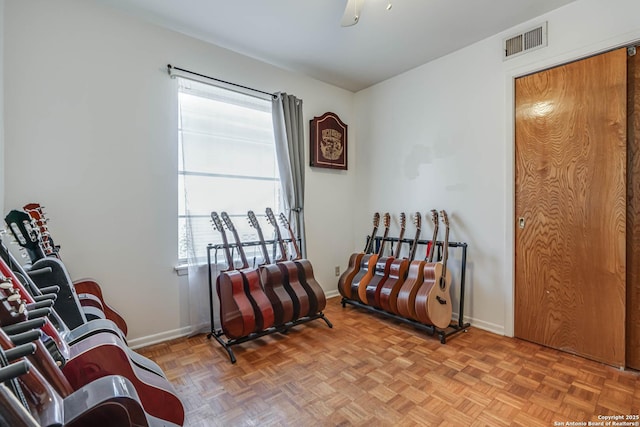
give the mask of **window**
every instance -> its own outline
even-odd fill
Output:
[[[265,207],[271,207],[277,212],[281,206],[279,174],[276,159],[270,99],[262,99],[223,88],[179,78],[179,159],[178,172],[179,204],[178,228],[179,232],[179,259],[187,260],[188,226],[190,221],[196,258],[206,258],[206,245],[222,243],[220,233],[212,228],[210,211],[227,211],[242,241],[257,240],[257,233],[249,226],[246,216],[247,210],[253,210],[258,217],[264,216]],[[272,230],[263,230],[266,239],[271,238]],[[247,254],[250,258],[254,252],[260,253],[258,246]],[[227,231],[228,241],[233,242],[233,236]]]

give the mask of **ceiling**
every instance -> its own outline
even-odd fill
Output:
[[[304,74],[339,87],[355,92],[495,34],[571,2],[575,0],[391,0],[393,7],[387,11],[388,0],[366,0],[357,25],[349,27],[339,26],[347,0],[95,0],[162,26],[275,65]]]

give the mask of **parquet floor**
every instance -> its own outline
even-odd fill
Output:
[[[549,426],[602,421],[597,416],[640,415],[640,374],[632,371],[627,372],[521,340],[500,336],[471,327],[468,332],[455,335],[443,346],[438,340],[401,323],[392,321],[350,306],[343,309],[337,297],[329,300],[325,313],[335,326],[331,330],[321,319],[296,327],[286,336],[274,335],[233,347],[237,358],[237,364],[230,364],[226,353],[215,340],[208,340],[205,335],[175,340],[138,350],[161,365],[183,400],[187,414],[186,426],[413,426]]]

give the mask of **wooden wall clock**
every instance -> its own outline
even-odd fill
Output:
[[[343,123],[335,113],[328,112],[319,117],[314,117],[310,122],[310,166],[335,169],[347,170],[347,125]]]

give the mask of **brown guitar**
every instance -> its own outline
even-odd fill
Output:
[[[253,211],[249,211],[248,216],[250,225],[256,229],[259,239],[264,260],[263,264],[259,266],[262,283],[266,295],[273,306],[274,316],[274,323],[276,327],[294,320],[294,306],[291,297],[286,290],[283,284],[283,279],[281,271],[276,265],[271,263],[263,234],[259,223]]]
[[[396,308],[396,314],[408,318],[417,320],[415,312],[415,301],[417,293],[424,281],[424,267],[427,262],[432,262],[435,253],[439,222],[438,219],[438,212],[435,210],[431,210],[432,220],[434,224],[434,228],[433,237],[429,246],[429,251],[426,260],[415,260],[410,263],[407,277],[404,282],[398,293]]]
[[[280,270],[283,277],[283,284],[286,290],[290,295],[294,305],[294,319],[296,319],[310,315],[315,314],[310,312],[309,298],[307,293],[299,280],[298,267],[294,262],[287,260],[287,254],[285,244],[280,232],[279,226],[271,209],[267,207],[266,213],[269,223],[274,227],[275,231],[276,239],[279,245],[281,256],[275,263]]]
[[[365,254],[370,254],[373,250],[373,242],[374,242],[379,224],[380,216],[378,212],[375,212],[373,219],[373,230],[366,244],[363,252],[355,253],[350,256],[348,266],[347,268],[340,277],[338,283],[338,288],[339,292],[344,298],[351,299],[357,299],[357,296],[352,296],[351,285],[353,280],[360,268],[362,259]]]
[[[256,315],[256,327],[255,331],[258,332],[269,328],[274,325],[274,311],[271,303],[262,288],[260,274],[257,268],[250,268],[240,239],[237,231],[231,220],[226,212],[222,212],[221,217],[228,230],[231,231],[237,244],[237,248],[241,259],[242,265],[239,270],[243,277],[245,291],[248,296]]]
[[[374,273],[370,281],[367,285],[366,290],[367,304],[381,309],[380,297],[380,293],[389,276],[391,265],[395,259],[399,257],[406,226],[406,217],[404,213],[400,213],[400,232],[395,254],[393,256],[383,257],[379,257],[376,263]]]
[[[378,253],[376,254],[368,254],[363,256],[360,269],[354,278],[352,284],[352,296],[357,295],[358,300],[364,303],[367,303],[366,291],[366,287],[373,276],[374,269],[378,259],[383,253],[390,226],[390,217],[389,213],[385,213],[383,218],[385,229]]]
[[[417,246],[421,230],[421,216],[420,212],[416,212],[414,216],[414,223],[416,227],[416,233],[411,246],[409,258],[398,258],[399,250],[396,254],[395,258],[391,264],[388,277],[381,289],[379,297],[380,303],[380,308],[389,312],[397,313],[397,304],[398,294],[407,276],[410,262],[414,259]]]
[[[308,295],[310,306],[310,314],[315,314],[323,311],[326,306],[326,297],[322,288],[315,279],[312,266],[309,260],[302,258],[296,239],[290,224],[284,214],[280,212],[280,219],[282,226],[288,230],[293,248],[296,255],[292,260],[296,265],[298,269],[298,274],[299,280]]]
[[[243,337],[248,335],[256,329],[255,312],[251,303],[245,291],[244,280],[241,273],[234,268],[234,262],[229,247],[229,245],[224,228],[217,213],[212,211],[211,215],[215,229],[220,232],[223,240],[224,251],[228,266],[228,270],[220,272],[216,281],[216,290],[219,298],[220,306],[220,317],[222,329],[226,336],[232,339]]]
[[[440,262],[424,264],[424,280],[423,284],[416,294],[415,305],[416,316],[418,321],[427,324],[431,324],[439,328],[445,328],[450,325],[452,314],[452,308],[450,294],[451,277],[447,270],[448,250],[449,224],[448,218],[446,213],[443,209],[440,213],[442,220],[445,225],[445,237],[443,243],[443,256]]]

